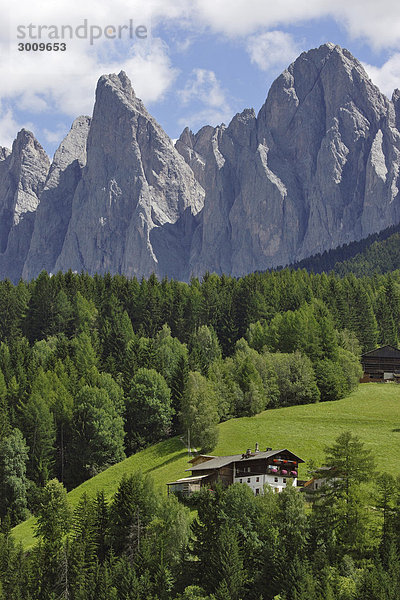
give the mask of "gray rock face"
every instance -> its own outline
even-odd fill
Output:
[[[0,155],[0,278],[8,278],[16,282],[21,275],[23,265],[29,249],[34,225],[35,214],[39,203],[39,198],[42,191],[49,168],[49,160],[45,152],[31,132],[23,129],[19,133],[13,145],[11,154],[7,149],[2,149]]]
[[[135,95],[126,74],[103,76],[98,83],[93,119],[79,117],[57,151],[50,169],[46,154],[29,132],[20,131],[11,151],[0,147],[0,276],[13,279],[34,277],[42,270],[67,270],[147,276],[151,273],[187,280],[208,270],[237,276],[291,262],[363,237],[400,222],[400,91],[396,89],[390,102],[369,79],[360,63],[347,51],[330,43],[301,55],[272,85],[266,101],[257,116],[252,109],[236,115],[228,126],[204,127],[196,134],[185,128],[175,146]]]
[[[104,273],[109,271],[131,275],[146,276],[154,272],[161,277],[167,275],[182,279],[189,277],[188,264],[189,248],[199,212],[202,208],[204,192],[191,170],[174,147],[170,139],[145,109],[144,105],[135,95],[125,72],[118,75],[103,76],[98,83],[94,112],[87,143],[87,162],[73,199],[72,213],[63,247],[55,265],[56,269]]]
[[[195,135],[186,127],[174,146],[183,157],[192,170],[197,180],[204,189],[206,187],[205,172],[205,156],[207,155],[212,137],[214,133],[214,128],[210,126],[205,126]]]
[[[207,154],[205,169],[206,193],[201,232],[194,241],[197,247],[192,248],[192,271],[199,276],[207,268],[219,273],[228,272],[236,276],[291,262],[347,242],[359,239],[400,221],[398,186],[399,158],[398,103],[392,103],[372,84],[360,63],[349,52],[331,44],[303,54],[275,81],[257,118],[248,111],[236,116],[228,127],[216,130],[212,141],[213,151]]]
[[[57,150],[48,174],[37,211],[33,233],[29,251],[24,266],[22,274],[23,278],[28,280],[35,276],[43,269],[49,272],[54,271],[56,261],[61,251],[71,216],[73,197],[82,174],[82,169],[86,162],[86,146],[90,123],[90,117],[80,116],[74,122],[70,131]]]

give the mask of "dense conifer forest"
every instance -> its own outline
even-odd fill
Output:
[[[341,275],[352,273],[359,277],[375,273],[384,274],[400,268],[400,224],[388,228],[379,233],[373,234],[357,242],[352,242],[331,250],[317,254],[292,265],[296,269],[303,269],[317,273],[334,271]]]
[[[396,598],[391,573],[400,541],[396,525],[400,494],[397,483],[388,478],[378,484],[375,497],[366,491],[366,468],[344,473],[346,487],[337,482],[312,501],[312,512],[305,507],[303,495],[289,488],[283,495],[253,498],[250,489],[241,485],[200,495],[195,504],[199,517],[191,527],[188,509],[176,501],[155,495],[151,481],[139,475],[122,481],[110,505],[101,494],[94,500],[84,499],[74,515],[69,515],[65,492],[108,466],[161,439],[190,430],[192,443],[198,450],[211,451],[217,442],[217,423],[236,416],[252,416],[268,408],[339,399],[356,387],[361,373],[360,354],[381,344],[398,344],[400,333],[400,273],[367,277],[309,274],[305,271],[285,269],[279,272],[253,274],[240,279],[207,274],[202,281],[194,279],[188,284],[152,278],[139,280],[118,276],[91,276],[69,273],[50,276],[44,272],[31,283],[0,282],[0,598],[28,600],[110,598],[188,599],[204,598],[231,599]],[[38,545],[28,555],[13,544],[9,529],[32,513],[37,516]],[[359,463],[365,451],[351,436],[338,441],[339,445],[347,444]],[[379,587],[384,595],[360,595],[370,586]],[[339,455],[333,447],[327,452],[327,463]]]
[[[65,488],[54,478],[43,487],[36,525],[37,544],[28,554],[15,544],[5,525],[0,536],[0,600],[54,600],[61,598],[88,600],[349,600],[395,600],[400,598],[399,530],[400,482],[387,473],[375,478],[372,452],[349,432],[343,432],[326,451],[324,476],[327,482],[313,493],[305,494],[290,486],[278,495],[267,489],[263,495],[255,496],[248,486],[236,483],[225,489],[217,485],[213,491],[204,489],[190,498],[188,508],[174,496],[162,496],[155,492],[151,478],[137,473],[122,479],[111,502],[107,502],[101,492],[92,500],[84,496],[72,515],[67,503]],[[197,510],[193,521],[189,508]]]

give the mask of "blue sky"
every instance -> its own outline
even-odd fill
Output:
[[[187,124],[195,131],[205,124],[228,123],[235,113],[249,107],[259,110],[274,79],[300,53],[328,41],[347,47],[364,65],[371,78],[389,98],[395,87],[400,87],[400,9],[396,1],[383,0],[379,4],[371,0],[337,0],[334,6],[322,0],[277,1],[259,0],[133,0],[88,0],[82,9],[82,2],[67,0],[32,2],[21,0],[16,8],[3,8],[6,17],[0,25],[0,144],[10,147],[19,129],[24,126],[32,130],[51,156],[76,116],[92,112],[96,82],[101,74],[125,69],[136,92],[171,137],[176,138]],[[64,53],[18,51],[17,26],[35,24],[80,26],[85,20],[100,28],[132,22],[147,27],[149,34],[146,40],[134,38],[115,41],[102,37],[91,45],[87,39],[66,40],[67,48]],[[24,42],[52,41],[43,36],[42,41],[24,38]]]

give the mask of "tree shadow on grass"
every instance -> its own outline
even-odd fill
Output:
[[[400,433],[400,428],[395,428],[397,429],[392,429],[392,432],[395,432]]]
[[[176,435],[175,437],[169,438],[157,444],[156,448],[154,449],[157,456],[164,456],[180,451],[186,448],[182,442]]]
[[[149,473],[155,470],[157,470],[169,464],[177,461],[181,459],[185,456],[187,456],[187,450],[183,449],[182,450],[179,454],[176,454],[163,462],[163,463],[156,465],[144,471],[145,473]]]

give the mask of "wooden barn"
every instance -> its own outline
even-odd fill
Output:
[[[361,359],[364,375],[361,382],[378,381],[397,380],[400,376],[400,350],[390,345],[384,346],[368,352],[362,355]]]

